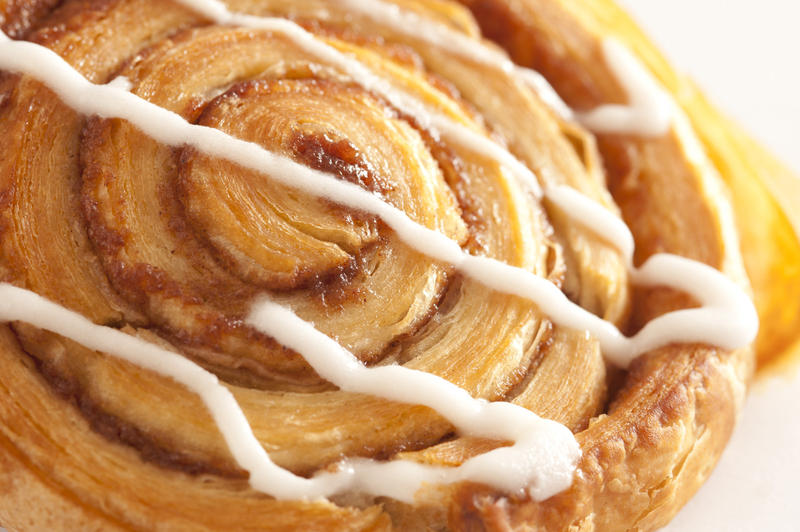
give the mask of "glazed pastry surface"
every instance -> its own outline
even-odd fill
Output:
[[[713,109],[688,81],[675,74],[623,13],[609,2],[595,0],[417,1],[70,1],[0,3],[5,38],[0,45],[0,366],[0,524],[11,530],[563,529],[596,530],[654,529],[666,523],[707,477],[730,436],[753,368],[774,363],[797,344],[800,245],[775,196],[783,169]]]

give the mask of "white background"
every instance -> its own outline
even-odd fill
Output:
[[[718,104],[796,170],[800,171],[800,21],[800,0],[620,0],[639,21],[679,68],[693,77]],[[747,403],[739,425],[716,470],[698,494],[665,530],[670,532],[719,531],[731,532],[800,531],[800,372],[796,368],[793,374],[756,382]]]

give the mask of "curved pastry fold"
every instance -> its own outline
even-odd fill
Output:
[[[675,74],[623,12],[605,0],[425,1],[362,2],[229,0],[228,12],[292,20],[297,30],[208,20],[200,8],[215,3],[144,0],[69,1],[0,4],[0,21],[6,34],[49,48],[94,84],[123,89],[195,125],[218,130],[375,196],[422,228],[445,236],[469,256],[494,259],[552,283],[575,305],[632,335],[671,311],[701,306],[691,295],[661,286],[643,286],[617,244],[546,191],[568,186],[625,221],[635,238],[635,266],[662,252],[679,255],[717,269],[753,295],[763,328],[754,345],[728,349],[704,343],[664,342],[622,370],[604,360],[602,338],[565,325],[542,304],[493,289],[465,268],[424,254],[378,214],[330,198],[190,145],[168,146],[129,120],[79,113],[36,77],[9,71],[0,77],[0,281],[40,295],[99,324],[179,354],[216,376],[239,405],[255,437],[275,464],[305,478],[338,469],[342,459],[396,460],[450,468],[513,442],[468,434],[435,409],[345,390],[325,379],[306,358],[255,326],[249,313],[265,295],[333,339],[369,368],[403,367],[436,375],[482,400],[508,402],[570,428],[582,450],[570,487],[545,500],[472,481],[425,485],[410,502],[351,490],[313,500],[282,500],[258,492],[202,397],[168,377],[21,320],[0,325],[0,524],[10,529],[364,530],[403,529],[653,529],[665,524],[708,476],[729,437],[754,366],[772,364],[797,346],[800,244],[775,190],[791,186],[764,173],[778,164],[718,114],[686,80]],[[675,100],[677,117],[664,134],[594,133],[560,111],[516,71],[429,41],[427,24],[540,72],[577,114],[630,99],[602,48],[609,36],[627,45]],[[342,67],[336,51],[382,80],[372,86]],[[420,22],[420,31],[406,31],[381,14],[385,11]],[[326,47],[326,57],[296,35],[298,31]],[[525,170],[491,155],[506,150]]]

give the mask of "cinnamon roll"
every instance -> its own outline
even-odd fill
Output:
[[[774,363],[795,348],[800,317],[800,245],[776,190],[787,191],[780,165],[716,112],[688,81],[675,73],[623,12],[606,0],[259,0],[68,0],[0,2],[0,377],[0,524],[11,530],[650,530],[665,524],[708,476],[732,431],[753,369]]]

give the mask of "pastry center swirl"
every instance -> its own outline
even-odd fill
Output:
[[[175,31],[166,21],[162,39],[147,37],[104,72],[86,75],[100,82],[120,76],[111,88],[97,85],[88,88],[118,103],[129,82],[137,108],[183,134],[160,137],[154,122],[92,116],[95,112],[68,93],[65,99],[89,117],[85,120],[60,103],[40,114],[46,128],[50,114],[76,133],[64,148],[76,162],[75,181],[63,193],[79,209],[72,226],[89,240],[74,257],[63,261],[86,276],[86,284],[71,283],[75,299],[62,303],[96,321],[124,329],[156,346],[137,345],[155,357],[178,351],[207,370],[177,362],[187,372],[176,380],[198,393],[210,412],[198,407],[199,398],[154,375],[111,361],[111,371],[99,363],[109,342],[77,344],[56,335],[64,330],[44,325],[55,336],[24,324],[14,325],[26,350],[41,363],[42,369],[123,440],[140,449],[176,449],[175,459],[158,459],[182,468],[197,461],[196,471],[248,470],[252,487],[271,494],[288,474],[293,485],[307,481],[280,468],[306,476],[347,457],[343,470],[318,482],[319,493],[336,493],[353,488],[404,499],[409,495],[369,485],[372,468],[392,465],[357,459],[399,457],[425,463],[486,464],[476,457],[508,453],[503,466],[515,471],[513,453],[522,451],[529,468],[549,447],[540,443],[531,411],[560,424],[564,472],[573,467],[577,444],[568,430],[581,431],[604,407],[609,391],[600,345],[611,360],[623,366],[640,353],[662,347],[667,339],[705,342],[709,335],[698,328],[678,333],[676,312],[650,324],[649,334],[627,339],[614,326],[624,322],[630,305],[628,279],[706,295],[696,315],[715,324],[709,313],[729,306],[732,285],[720,273],[678,257],[659,256],[638,270],[629,264],[626,227],[620,240],[606,237],[591,221],[615,220],[587,132],[561,122],[512,75],[483,64],[496,78],[484,83],[506,83],[496,94],[525,103],[537,144],[507,127],[515,122],[498,98],[481,95],[469,57],[457,55],[443,64],[435,51],[367,41],[333,27],[319,38],[283,19],[241,18],[257,30],[214,25]],[[241,155],[241,141],[257,147],[261,160],[277,157],[296,165],[284,164],[288,175],[271,175],[236,163],[206,140],[212,138]],[[59,279],[29,280],[25,286],[57,300]],[[247,428],[234,436],[220,424],[221,404]],[[135,399],[110,391],[152,380],[147,393]],[[381,390],[389,375],[427,392]],[[446,473],[424,470],[437,483],[461,479],[458,467]],[[348,481],[346,471],[354,463],[362,474],[352,474],[363,485],[321,485]],[[173,408],[156,420],[145,414],[167,401]],[[196,431],[177,432],[172,427],[190,419]],[[707,284],[677,280],[675,272],[707,280]],[[294,186],[293,179],[319,184],[320,191]],[[180,379],[201,373],[204,387]],[[493,474],[491,482],[528,483]],[[103,337],[85,322],[85,338]],[[479,465],[472,468],[469,479],[485,477]],[[90,256],[92,267],[81,270],[80,260]],[[736,300],[737,307],[749,309],[749,302]]]

